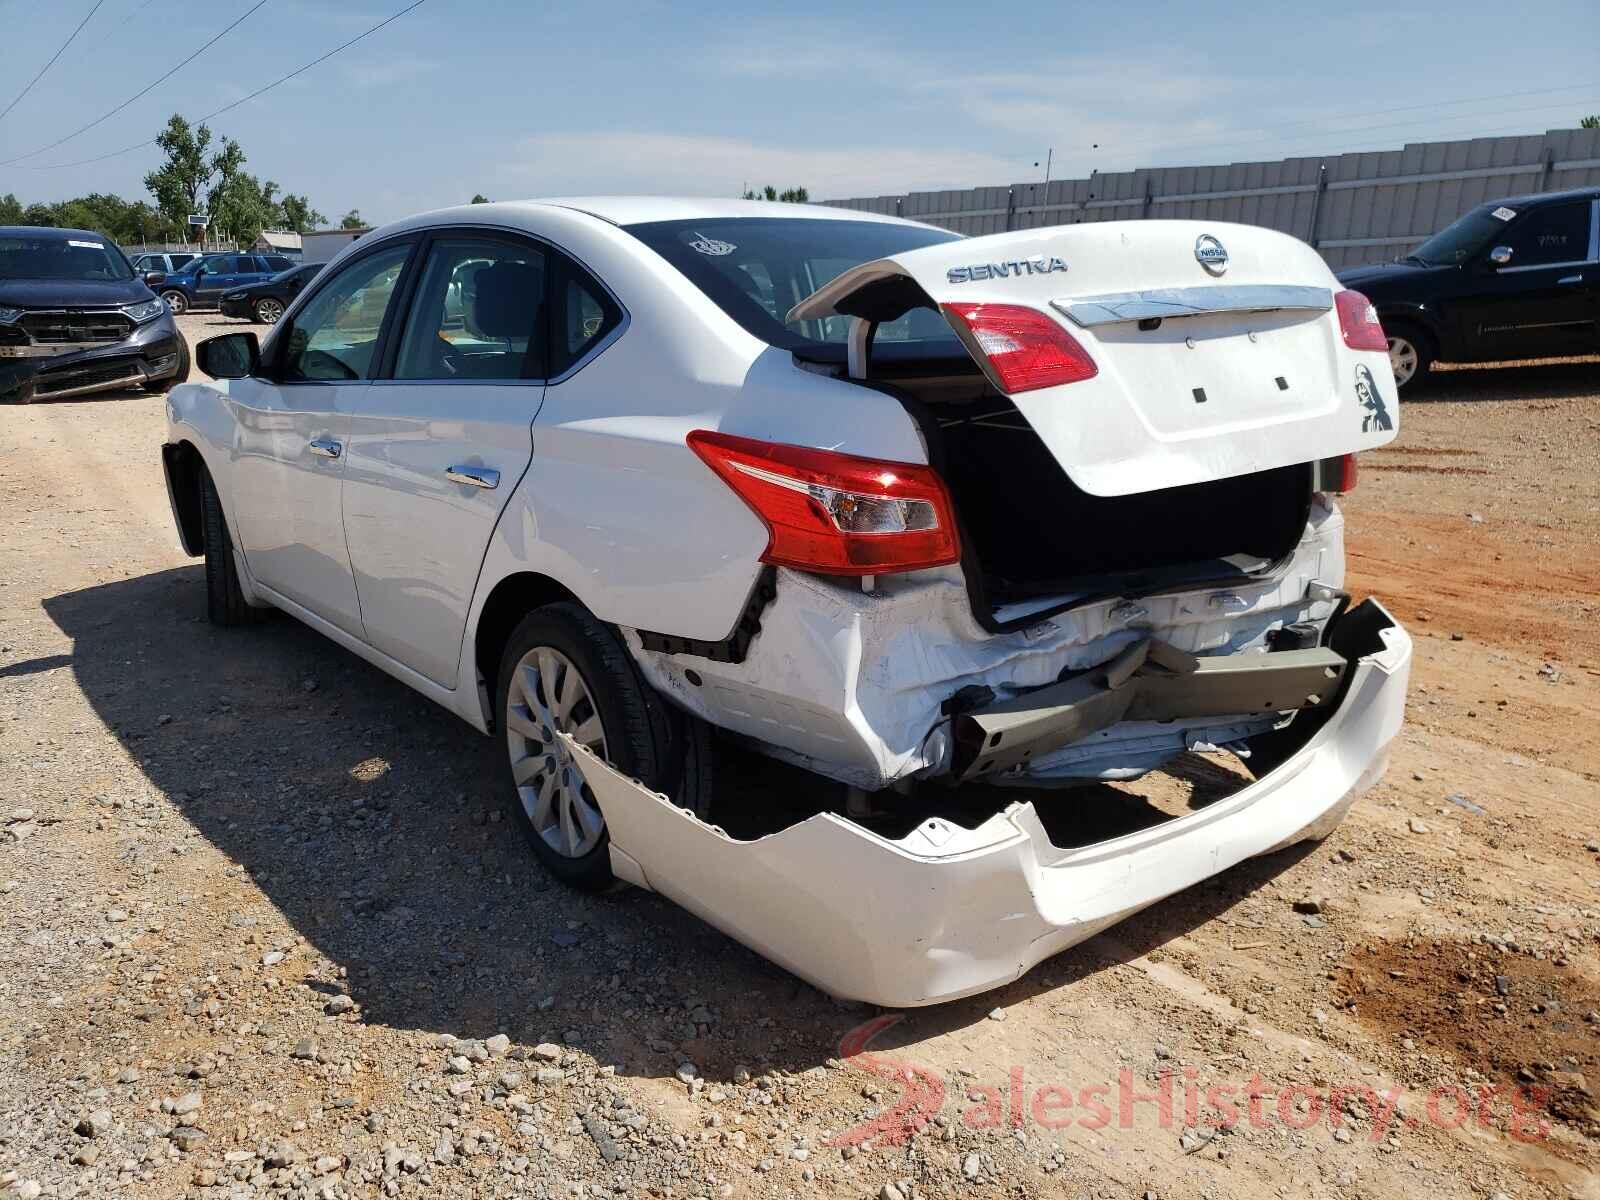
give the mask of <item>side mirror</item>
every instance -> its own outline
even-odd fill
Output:
[[[1510,246],[1500,245],[1492,248],[1488,256],[1489,261],[1498,267],[1507,266],[1513,259],[1513,250]]]
[[[144,273],[143,279],[147,286],[153,288],[164,284],[166,280],[166,274],[160,271],[152,270]]]
[[[231,379],[244,378],[258,373],[260,366],[259,344],[254,332],[240,332],[216,336],[199,343],[196,349],[196,362],[202,372],[216,379]]]

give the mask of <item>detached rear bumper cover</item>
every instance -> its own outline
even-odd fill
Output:
[[[1409,636],[1373,601],[1345,617],[1365,629],[1359,652],[1343,646],[1351,661],[1342,695],[1320,723],[1301,712],[1295,723],[1317,728],[1302,744],[1278,746],[1283,761],[1237,794],[1186,817],[1096,845],[1066,850],[1051,844],[1031,803],[1018,803],[969,831],[932,818],[901,840],[887,840],[830,813],[816,816],[756,841],[738,842],[579,750],[574,754],[608,821],[613,869],[620,878],[660,893],[826,992],[891,1007],[917,1006],[959,998],[1000,985],[1129,915],[1250,857],[1331,832],[1355,798],[1382,777],[1391,741],[1401,727],[1411,652]]]

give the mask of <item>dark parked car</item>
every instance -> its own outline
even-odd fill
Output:
[[[9,391],[8,399],[63,397],[141,385],[151,391],[164,392],[190,375],[190,352],[170,313],[113,242],[98,233],[70,229],[0,226],[0,363],[27,360],[31,368],[0,371],[0,389]]]
[[[293,267],[296,263],[281,255],[264,255],[249,253],[207,254],[168,276],[160,288],[160,295],[176,315],[192,309],[216,308],[223,294],[238,288],[264,282],[276,274]]]
[[[1386,331],[1397,386],[1403,389],[1423,378],[1434,361],[1489,361],[1600,352],[1600,187],[1495,200],[1473,209],[1400,261],[1340,272],[1339,281],[1371,299]]]
[[[265,324],[275,324],[291,302],[317,274],[325,264],[318,263],[298,266],[274,276],[265,282],[225,293],[218,304],[222,315],[243,318]]]

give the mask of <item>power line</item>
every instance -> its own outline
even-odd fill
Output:
[[[11,159],[0,161],[0,166],[10,166],[62,145],[100,124],[140,99],[202,54],[268,2],[268,0],[259,0],[250,9],[192,53],[144,88],[129,98],[73,132],[46,145]]]
[[[21,101],[71,44],[106,0],[97,0],[89,12],[49,60],[4,110],[0,112],[0,121]]]
[[[192,121],[196,125],[202,124],[251,100],[316,66],[360,41],[422,5],[427,0],[414,0],[414,2],[352,38],[315,59],[245,96]],[[155,144],[155,139],[151,138],[129,146],[100,155],[72,162],[51,164],[25,164],[23,169],[40,170],[52,170],[93,164]]]

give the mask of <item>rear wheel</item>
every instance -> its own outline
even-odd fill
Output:
[[[160,292],[160,297],[167,305],[170,311],[175,315],[181,315],[187,311],[190,305],[187,296],[181,291],[174,289],[168,289]]]
[[[622,772],[701,814],[709,811],[716,757],[709,726],[672,708],[644,682],[617,633],[574,603],[557,603],[533,611],[514,629],[502,655],[497,678],[497,725],[505,740],[506,797],[536,856],[554,876],[574,886],[596,891],[612,882],[605,819],[568,746],[556,735],[563,732]]]
[[[1390,362],[1398,390],[1402,390],[1420,383],[1426,377],[1434,359],[1434,351],[1431,340],[1422,332],[1407,326],[1398,326],[1388,331],[1387,339]]]
[[[276,323],[283,316],[284,307],[281,301],[270,297],[265,297],[258,300],[255,306],[255,314],[260,323],[271,325]]]
[[[235,626],[261,621],[267,610],[252,608],[245,599],[239,581],[234,549],[217,492],[209,473],[201,467],[199,482],[207,595],[207,615],[210,623],[222,626]]]

